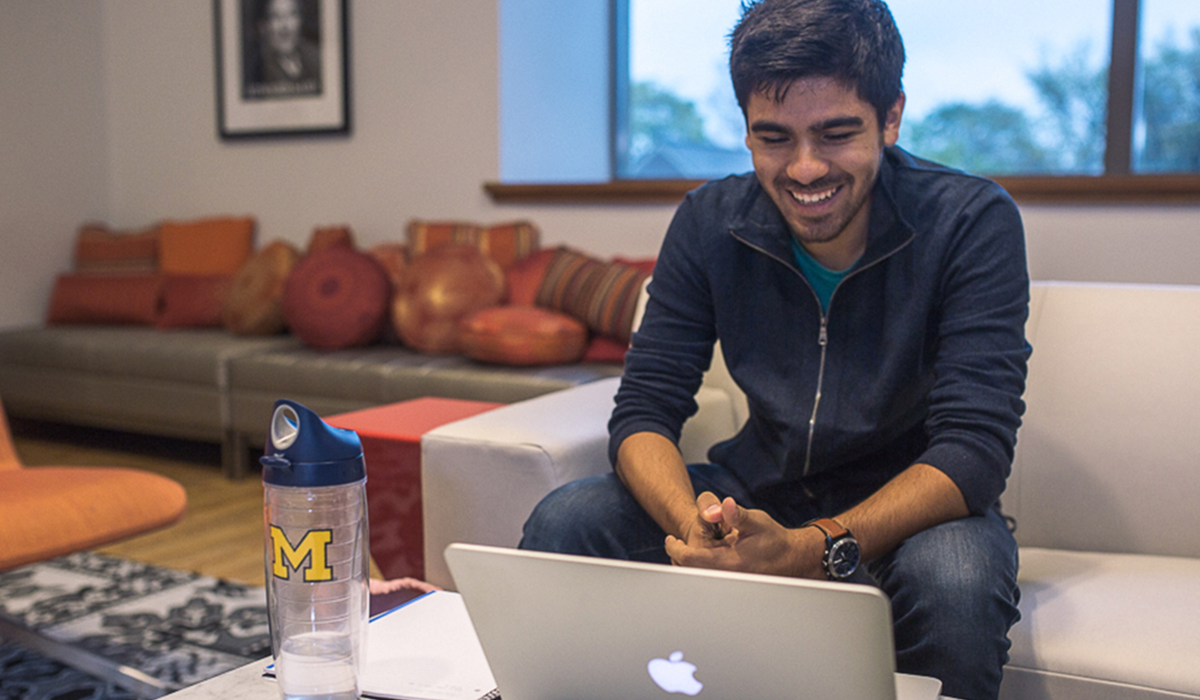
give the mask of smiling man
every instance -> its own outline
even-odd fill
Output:
[[[745,119],[755,172],[707,184],[688,196],[675,215],[658,257],[643,323],[635,334],[610,425],[613,473],[568,484],[543,499],[526,524],[523,548],[875,584],[892,598],[898,670],[941,678],[946,695],[972,700],[997,696],[1017,607],[1017,546],[998,507],[1013,456],[1029,351],[1023,332],[1029,296],[1022,224],[1013,201],[994,183],[918,159],[896,147],[903,113],[903,45],[887,6],[877,0],[765,0],[749,5],[731,36],[731,75]],[[676,446],[683,422],[697,409],[693,398],[719,339],[730,374],[747,396],[751,416],[735,437],[711,447],[706,463],[685,465]]]

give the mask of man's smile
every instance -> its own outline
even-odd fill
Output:
[[[811,192],[800,192],[792,189],[788,189],[789,193],[796,202],[802,205],[807,206],[817,205],[827,201],[836,195],[840,190],[842,186],[838,185],[827,189]]]

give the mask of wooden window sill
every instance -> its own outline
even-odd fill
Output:
[[[993,178],[1020,203],[1056,204],[1200,204],[1200,175],[1179,175],[1079,176],[1022,176]],[[489,182],[484,184],[484,188],[496,203],[600,204],[647,204],[678,203],[687,192],[703,184],[705,180],[628,180],[601,183],[557,184],[516,184]]]

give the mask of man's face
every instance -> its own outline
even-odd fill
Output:
[[[301,18],[297,2],[293,0],[271,0],[268,6],[266,25],[266,33],[268,42],[273,49],[279,53],[288,54],[295,50],[298,43],[301,26]]]
[[[751,95],[747,105],[747,144],[751,151],[757,177],[786,220],[794,237],[817,259],[834,270],[850,266],[865,249],[870,196],[881,162],[884,147],[896,144],[904,100],[902,95],[890,112],[881,129],[874,107],[858,97],[855,91],[833,78],[802,78],[791,83],[782,102],[758,91]]]

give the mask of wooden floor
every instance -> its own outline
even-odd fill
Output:
[[[241,583],[264,585],[263,547],[262,484],[256,473],[234,483],[223,476],[218,445],[15,420],[11,425],[18,454],[27,466],[45,465],[122,466],[143,469],[168,476],[183,485],[188,495],[188,512],[181,521],[167,528],[95,550],[169,568],[199,573]],[[372,565],[373,577],[379,577],[379,571]]]

